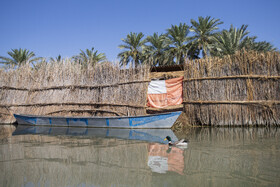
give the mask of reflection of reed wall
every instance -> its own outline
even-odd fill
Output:
[[[279,164],[278,160],[280,131],[274,128],[195,128],[194,131],[188,134],[190,141],[188,148],[183,151],[184,161],[184,170],[182,175],[176,174],[172,172],[165,174],[152,173],[151,169],[148,165],[148,156],[152,154],[162,156],[148,149],[153,144],[130,140],[126,140],[95,138],[79,138],[63,136],[27,135],[18,135],[8,139],[9,143],[0,143],[0,186],[21,186],[28,183],[39,184],[42,186],[80,186],[85,183],[88,186],[171,186],[209,186],[210,183],[214,186],[256,186],[256,183],[265,186],[272,186],[279,183]],[[177,160],[179,156],[174,156],[171,161],[174,163],[181,164]],[[168,145],[165,147],[162,145],[161,151],[167,154]],[[177,151],[175,148],[171,151]]]
[[[200,176],[199,186],[209,186],[209,180],[202,180],[200,179],[212,178],[212,186],[271,186],[279,184],[279,178],[276,173],[279,171],[279,164],[278,159],[279,152],[277,148],[279,145],[280,131],[276,128],[237,128],[195,128],[193,132],[188,134],[190,141],[188,148],[184,155],[185,163],[185,173],[189,174],[187,177],[188,184],[191,186],[196,186],[192,176]],[[278,168],[278,169],[270,169],[272,168]]]
[[[92,67],[82,67],[78,64],[74,64],[66,60],[67,61],[44,64],[37,70],[27,67],[23,67],[7,72],[0,69],[0,122],[11,122],[14,120],[10,114],[11,113],[36,114],[39,115],[68,115],[91,116],[95,115],[104,116],[108,115],[112,116],[117,115],[141,115],[145,114],[145,109],[146,97],[149,74],[148,68],[143,67],[139,69],[131,69],[123,70],[118,67],[107,63]]]
[[[84,139],[64,137],[58,137],[37,135],[31,136],[17,136],[13,137],[11,144],[4,144],[0,145],[0,186],[21,186],[27,183],[35,185],[40,184],[39,186],[83,186],[82,183],[86,186],[140,186],[150,186],[151,177],[151,173],[150,169],[147,165],[148,158],[147,147],[147,143],[130,143],[125,140],[109,139],[97,139],[93,138],[89,139]]]
[[[185,67],[184,94],[184,108],[190,124],[201,125],[219,125],[223,126],[228,125],[280,125],[280,56],[278,52],[274,53],[260,54],[253,52],[241,52],[233,56],[221,59],[209,58],[187,62]]]

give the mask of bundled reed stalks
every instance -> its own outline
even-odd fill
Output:
[[[121,69],[118,65],[114,65],[110,63],[104,63],[94,66],[83,66],[66,59],[61,62],[44,63],[35,69],[29,66],[22,66],[17,69],[5,71],[0,69],[0,122],[4,123],[13,122],[12,113],[32,114],[37,115],[68,116],[105,116],[128,115],[141,115],[145,114],[145,108],[147,88],[149,76],[149,68],[143,66],[137,69],[130,68],[128,69]]]
[[[280,125],[280,56],[279,52],[267,53],[262,53],[241,51],[232,56],[228,56],[221,59],[217,58],[209,58],[191,61],[186,61],[184,76],[185,78],[183,86],[184,108],[190,124],[197,125],[226,126],[267,125]]]

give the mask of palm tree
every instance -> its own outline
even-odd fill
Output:
[[[58,55],[56,58],[52,58],[51,56],[50,60],[52,62],[61,62],[63,59],[61,55]]]
[[[193,43],[193,45],[199,49],[200,50],[202,50],[202,53],[203,57],[208,56],[209,54],[213,43],[214,37],[217,33],[216,30],[218,30],[218,25],[222,24],[224,23],[219,20],[221,19],[216,19],[212,18],[212,20],[210,16],[208,16],[204,18],[202,17],[198,17],[198,22],[192,19],[191,20],[192,27],[190,29],[191,32],[194,32],[194,36],[192,37]]]
[[[18,49],[11,49],[13,50],[8,52],[8,53],[10,57],[6,57],[0,56],[1,61],[0,62],[1,64],[5,64],[11,66],[20,66],[25,64],[32,63],[34,66],[34,62],[36,62],[42,58],[40,57],[34,58],[35,56],[34,52],[30,51],[26,49],[22,49],[20,48]]]
[[[257,42],[255,41],[257,37],[256,36],[250,37],[248,36],[249,32],[249,31],[246,30],[248,26],[249,25],[242,25],[240,29],[234,28],[232,25],[229,30],[223,30],[220,34],[215,37],[215,48],[216,49],[212,50],[211,55],[216,56],[231,55],[238,51],[242,49],[249,50],[253,50],[261,52],[276,51],[277,49],[270,43],[265,41]]]
[[[106,60],[106,57],[104,53],[99,53],[98,55],[98,50],[94,51],[94,47],[90,48],[92,49],[86,49],[85,51],[81,50],[79,51],[81,51],[79,55],[75,56],[74,55],[74,60],[82,64],[87,65],[95,65],[95,64]]]
[[[145,45],[144,50],[144,54],[146,55],[146,59],[148,59],[152,61],[151,65],[164,65],[169,64],[170,60],[172,63],[172,58],[171,60],[168,54],[167,56],[167,52],[169,48],[169,46],[167,40],[167,36],[163,34],[159,35],[156,33],[155,33],[152,35],[147,37],[146,41],[151,45]]]
[[[180,23],[179,26],[175,25],[172,25],[171,28],[167,29],[168,38],[170,46],[169,50],[168,51],[169,55],[173,57],[174,60],[175,58],[176,64],[183,64],[185,60],[186,57],[191,54],[188,53],[191,46],[189,42],[191,38],[189,36],[188,38],[189,30],[189,26],[188,26],[184,23],[185,24]]]
[[[261,52],[270,52],[277,51],[277,48],[276,48],[270,43],[266,41],[262,41],[260,42],[254,42],[252,46],[251,45],[251,50],[253,50]]]
[[[258,38],[255,36],[251,37],[250,38],[247,42],[245,48],[248,50],[252,50],[260,52],[270,52],[278,50],[270,43],[266,41],[262,41],[258,42],[254,41]]]
[[[143,57],[143,48],[146,41],[146,40],[143,39],[144,35],[142,32],[138,33],[136,33],[130,32],[132,33],[128,34],[126,38],[122,39],[121,40],[125,43],[118,46],[120,49],[124,49],[124,51],[123,51],[118,54],[118,58],[120,58],[121,65],[127,65],[131,60],[135,67],[140,64],[142,63]]]
[[[216,56],[231,55],[240,50],[244,48],[246,48],[246,46],[251,39],[249,36],[246,36],[250,33],[247,30],[248,25],[242,25],[240,29],[235,28],[231,25],[230,29],[228,30],[224,30],[218,35],[214,37],[215,43],[214,49],[211,51],[211,55]]]

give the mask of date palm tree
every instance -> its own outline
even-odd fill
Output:
[[[211,55],[216,56],[232,55],[233,54],[237,51],[247,47],[249,41],[252,39],[248,36],[249,32],[247,29],[248,25],[242,25],[241,28],[235,28],[231,25],[230,29],[228,30],[223,30],[221,33],[214,37],[215,43],[214,49],[211,51]]]
[[[255,36],[249,38],[251,39],[247,41],[245,49],[246,48],[248,50],[252,50],[260,52],[270,52],[278,50],[270,43],[266,41],[262,41],[258,42],[254,41],[258,38]]]
[[[167,35],[170,46],[169,50],[168,51],[169,55],[172,56],[175,61],[176,64],[183,64],[189,53],[189,49],[191,48],[190,37],[188,37],[189,32],[189,26],[184,23],[185,24],[180,23],[179,26],[175,25],[172,25],[171,28],[167,29]]]
[[[20,66],[26,64],[32,63],[34,66],[34,63],[41,59],[41,57],[36,57],[35,59],[35,55],[34,52],[30,51],[26,49],[22,49],[20,48],[18,49],[12,49],[11,51],[7,52],[10,57],[8,57],[0,56],[0,62],[1,64],[5,64],[9,66]]]
[[[74,60],[82,64],[87,65],[94,65],[100,62],[102,62],[106,60],[106,57],[104,53],[98,53],[97,49],[95,52],[94,47],[90,48],[92,49],[86,49],[85,51],[81,50],[79,51],[81,51],[79,55],[75,56],[74,55]]]
[[[277,47],[276,49],[270,42],[264,41],[260,41],[262,42],[254,42],[252,46],[251,45],[251,50],[253,50],[261,52],[270,52],[277,51]]]
[[[61,55],[59,55],[55,58],[51,57],[50,60],[52,62],[61,62],[63,59]]]
[[[191,18],[191,23],[192,25],[190,29],[191,32],[194,32],[194,36],[192,38],[193,41],[193,45],[199,49],[201,52],[202,50],[202,56],[204,57],[210,55],[210,53],[214,39],[214,38],[217,33],[218,28],[217,26],[221,24],[223,24],[223,22],[218,19],[210,18],[212,17],[209,16],[205,17],[198,17],[198,22],[192,19]]]
[[[215,37],[215,49],[211,52],[213,56],[218,56],[229,55],[233,54],[237,51],[241,50],[242,49],[249,50],[253,50],[261,52],[276,51],[277,49],[270,43],[265,41],[257,42],[255,41],[257,37],[256,36],[250,37],[248,36],[249,32],[247,29],[248,25],[243,25],[238,29],[231,26],[229,30],[223,30],[220,34]]]
[[[128,34],[126,38],[120,39],[125,43],[118,46],[118,47],[123,50],[123,51],[118,54],[118,58],[120,58],[120,61],[121,65],[126,65],[131,61],[134,65],[135,67],[143,62],[143,51],[144,45],[146,41],[147,40],[143,39],[144,35],[142,32],[138,33],[130,32],[132,33]]]
[[[158,35],[158,33],[154,33],[153,35],[147,37],[146,42],[147,40],[148,45],[145,45],[144,50],[144,54],[146,55],[146,59],[148,59],[152,62],[151,65],[164,65],[168,64],[173,61],[167,53],[169,46],[167,40],[167,36],[164,34]]]

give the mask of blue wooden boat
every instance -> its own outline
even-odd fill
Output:
[[[109,128],[87,128],[81,127],[83,128],[71,127],[63,127],[41,126],[18,125],[16,129],[13,133],[13,136],[20,135],[30,135],[28,134],[37,135],[60,136],[67,136],[84,138],[95,137],[110,138],[114,138],[132,140],[139,140],[154,143],[161,143],[166,144],[169,142],[164,140],[165,136],[170,136],[174,142],[178,140],[176,136],[171,129],[131,129]]]
[[[173,112],[160,114],[156,114],[141,116],[132,116],[110,117],[66,117],[46,116],[26,115],[14,114],[14,118],[15,117],[18,124],[23,125],[31,125],[42,126],[46,125],[50,126],[71,127],[81,127],[114,128],[171,128],[174,123],[177,119],[181,113],[181,111],[176,111],[178,112]]]

